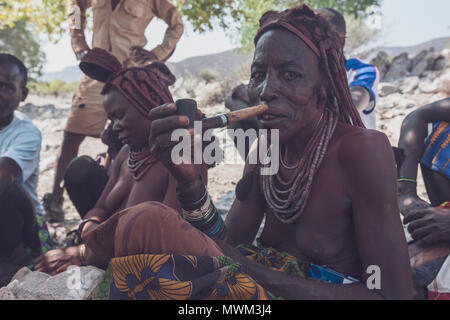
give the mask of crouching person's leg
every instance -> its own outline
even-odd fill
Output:
[[[64,175],[64,184],[69,197],[80,215],[81,219],[84,219],[85,214],[94,207],[104,189],[108,180],[108,176],[105,169],[101,166],[93,159],[87,156],[81,156],[72,160],[69,164]]]
[[[40,243],[34,207],[31,200],[25,190],[19,184],[15,183],[8,188],[0,198],[0,260],[0,287],[6,285],[17,270],[31,262],[32,257],[40,250]]]

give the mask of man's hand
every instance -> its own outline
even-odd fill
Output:
[[[433,244],[443,242],[450,242],[450,209],[431,207],[427,208],[414,210],[406,215],[403,221],[404,224],[408,224],[408,230],[414,240],[422,239],[425,244]]]
[[[414,193],[410,193],[406,194],[399,194],[398,199],[399,208],[401,213],[406,218],[409,214],[418,210],[425,210],[432,207],[430,204],[423,200]]]
[[[56,249],[52,250],[41,256],[36,258],[34,271],[38,271],[47,273],[53,276],[57,274],[66,270],[69,266],[73,265],[82,266],[80,255],[80,246],[66,247],[68,248]]]
[[[356,108],[357,108],[358,112],[362,112],[363,110],[367,109],[371,101],[371,96],[368,90],[365,88],[361,86],[354,86],[350,88],[351,96]]]
[[[153,61],[158,61],[158,60],[154,53],[137,46],[134,46],[130,48],[130,59],[140,65],[147,64]]]
[[[398,203],[400,211],[403,216],[407,216],[408,214],[417,210],[423,209],[427,209],[432,207],[430,204],[420,198],[417,194],[417,189],[416,184],[407,182],[398,182],[397,185],[398,199]]]
[[[87,49],[84,49],[86,50],[82,50],[76,53],[76,56],[77,60],[81,61],[86,54],[91,50]]]

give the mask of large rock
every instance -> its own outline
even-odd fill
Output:
[[[413,57],[410,62],[410,69],[412,69],[422,61],[431,51],[428,49],[424,49]]]
[[[10,282],[7,287],[14,295],[17,300],[39,300],[41,299],[37,293],[36,295],[36,290],[47,281],[51,277],[48,274],[40,272],[31,272],[26,275],[23,279],[19,280],[16,279]],[[13,279],[16,277],[14,275]]]
[[[375,65],[377,68],[381,76],[382,79],[389,68],[391,64],[389,56],[386,52],[382,51],[379,51],[375,57],[370,62],[370,64]]]
[[[391,82],[406,76],[409,75],[410,59],[409,61],[408,55],[406,52],[399,55],[394,58],[390,67],[383,78],[383,81],[387,82]]]
[[[19,269],[12,278],[11,281],[11,282],[15,280],[21,281],[29,274],[33,272],[28,267],[24,267],[20,269]]]
[[[383,82],[379,84],[378,88],[378,92],[380,97],[385,97],[389,95],[394,93],[399,92],[399,89],[395,84],[391,83],[387,83]]]
[[[7,287],[3,287],[1,288],[0,289],[0,300],[16,300],[16,298],[13,292]]]
[[[434,71],[440,71],[445,69],[447,65],[447,58],[443,56],[439,56],[434,62],[432,69]]]
[[[410,67],[411,75],[416,76],[420,76],[422,75],[424,71],[432,69],[437,56],[432,50],[429,50],[425,49],[415,56],[411,61]]]
[[[27,272],[21,269],[13,278],[14,279],[6,288],[8,289],[2,291],[3,296],[11,299],[11,292],[15,299],[20,300],[78,300],[89,299],[92,293],[99,283],[105,271],[92,266],[85,266],[81,267],[75,266],[70,266],[67,271],[58,274],[54,276],[39,272]]]

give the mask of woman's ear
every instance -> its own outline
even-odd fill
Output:
[[[168,86],[175,84],[176,78],[169,69],[164,63],[155,61],[145,67],[153,72],[166,83],[167,87]]]
[[[21,101],[25,101],[29,93],[29,89],[27,87],[23,87],[22,90],[22,94]]]

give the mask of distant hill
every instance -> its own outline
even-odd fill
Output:
[[[176,77],[180,77],[188,75],[199,79],[202,71],[207,69],[216,73],[219,78],[226,78],[235,77],[239,69],[242,68],[251,61],[251,54],[246,55],[241,53],[237,50],[231,50],[220,53],[189,58],[175,63],[168,63],[169,67]],[[434,48],[437,53],[447,48],[450,49],[450,37],[444,37],[431,40],[414,46],[404,47],[383,47],[372,49],[366,53],[358,54],[359,57],[369,61],[380,51],[384,51],[392,56],[405,52],[411,55],[415,55],[424,49]],[[57,72],[46,73],[41,77],[40,81],[52,81],[58,79],[67,82],[79,81],[82,75],[82,73],[77,66],[71,66]]]
[[[67,67],[59,71],[46,73],[38,80],[46,82],[57,80],[60,80],[69,83],[78,81],[81,79],[82,73],[78,66],[79,65]]]
[[[231,50],[220,53],[189,58],[175,63],[168,62],[168,66],[177,78],[187,75],[200,79],[200,75],[203,70],[210,70],[223,77],[233,77],[242,65],[250,61],[251,59],[251,55],[242,54],[237,50]],[[82,75],[82,73],[77,65],[64,68],[60,71],[56,72],[45,73],[39,80],[46,82],[59,79],[65,82],[69,82],[79,81]]]
[[[211,70],[218,74],[220,77],[227,78],[235,77],[240,68],[251,61],[253,55],[249,54],[246,55],[239,52],[239,50],[230,50],[221,53],[199,56],[186,59],[177,63],[167,63],[172,72],[178,77],[182,76],[187,74],[196,78],[200,78],[200,75],[203,70]]]
[[[410,56],[416,55],[423,50],[433,48],[435,52],[440,52],[445,49],[450,49],[450,37],[444,37],[442,38],[438,38],[421,43],[417,45],[405,47],[382,47],[376,48],[364,53],[357,55],[362,58],[369,61],[375,57],[379,51],[384,51],[390,56],[396,56],[406,51]]]

